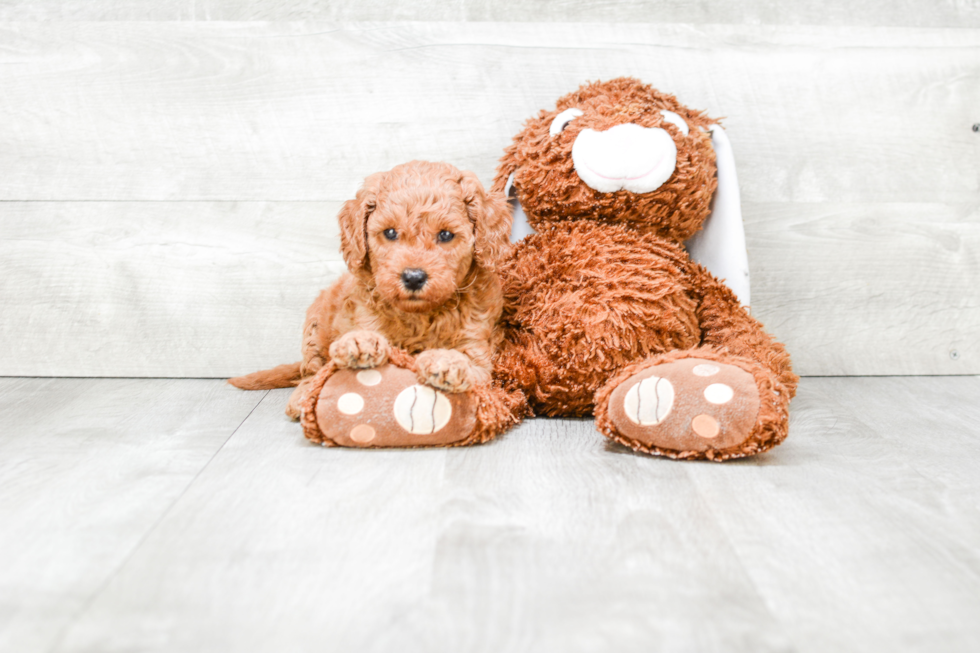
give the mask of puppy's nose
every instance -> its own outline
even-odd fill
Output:
[[[416,291],[422,288],[425,284],[427,280],[427,274],[424,270],[415,268],[404,269],[401,275],[402,282],[406,289],[412,291]]]

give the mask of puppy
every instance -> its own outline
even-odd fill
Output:
[[[301,362],[228,380],[241,389],[265,389],[297,385],[285,413],[295,420],[309,380],[329,361],[337,368],[369,368],[385,364],[392,346],[416,355],[418,381],[449,392],[462,392],[490,381],[493,354],[502,336],[495,326],[502,313],[503,299],[495,264],[508,246],[512,215],[503,197],[488,195],[475,175],[444,163],[413,161],[368,177],[354,199],[346,202],[338,215],[342,254],[350,271],[321,293],[308,310],[303,330]]]

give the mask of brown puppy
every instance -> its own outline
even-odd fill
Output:
[[[487,194],[474,173],[460,171],[449,164],[414,161],[368,177],[354,199],[345,203],[338,216],[342,253],[350,272],[322,291],[307,312],[303,331],[302,362],[231,379],[230,383],[245,390],[297,386],[285,413],[296,420],[300,414],[300,403],[312,376],[329,361],[337,368],[369,368],[385,364],[392,346],[416,355],[418,381],[449,392],[460,392],[490,382],[493,354],[502,334],[495,328],[504,304],[494,264],[507,246],[512,215],[503,197]]]

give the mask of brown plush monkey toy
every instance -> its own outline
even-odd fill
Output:
[[[452,445],[484,441],[508,428],[530,410],[539,416],[595,416],[598,429],[606,436],[637,451],[676,458],[723,460],[753,455],[779,444],[788,434],[788,406],[798,384],[786,352],[741,305],[731,290],[690,258],[681,244],[699,230],[708,216],[716,185],[715,156],[708,129],[715,121],[635,79],[621,78],[585,85],[528,121],[504,153],[494,184],[494,192],[514,191],[534,232],[521,240],[498,266],[504,287],[503,342],[496,354],[493,385],[458,394],[440,402],[436,391],[428,402],[447,413],[439,420],[421,421],[446,430],[440,435],[393,433],[360,446]],[[326,383],[325,375],[310,394],[303,421],[307,436],[318,442],[359,446],[348,439],[328,435],[340,416],[333,406],[354,381]],[[420,407],[411,374],[385,391],[378,414],[398,413],[399,403]],[[411,369],[411,358],[390,363]],[[467,405],[457,418],[455,405]]]

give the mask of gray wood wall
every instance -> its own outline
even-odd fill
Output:
[[[367,174],[413,158],[445,159],[490,181],[498,156],[524,119],[585,80],[633,74],[725,120],[738,164],[753,278],[753,312],[787,344],[804,375],[980,374],[980,135],[970,128],[980,121],[980,1],[852,2],[834,0],[811,6],[760,0],[738,2],[424,2],[401,8],[386,0],[334,3],[213,0],[120,1],[0,0],[0,375],[223,377],[298,358],[299,328],[307,303],[342,270],[334,214]],[[389,22],[336,23],[381,18]]]

